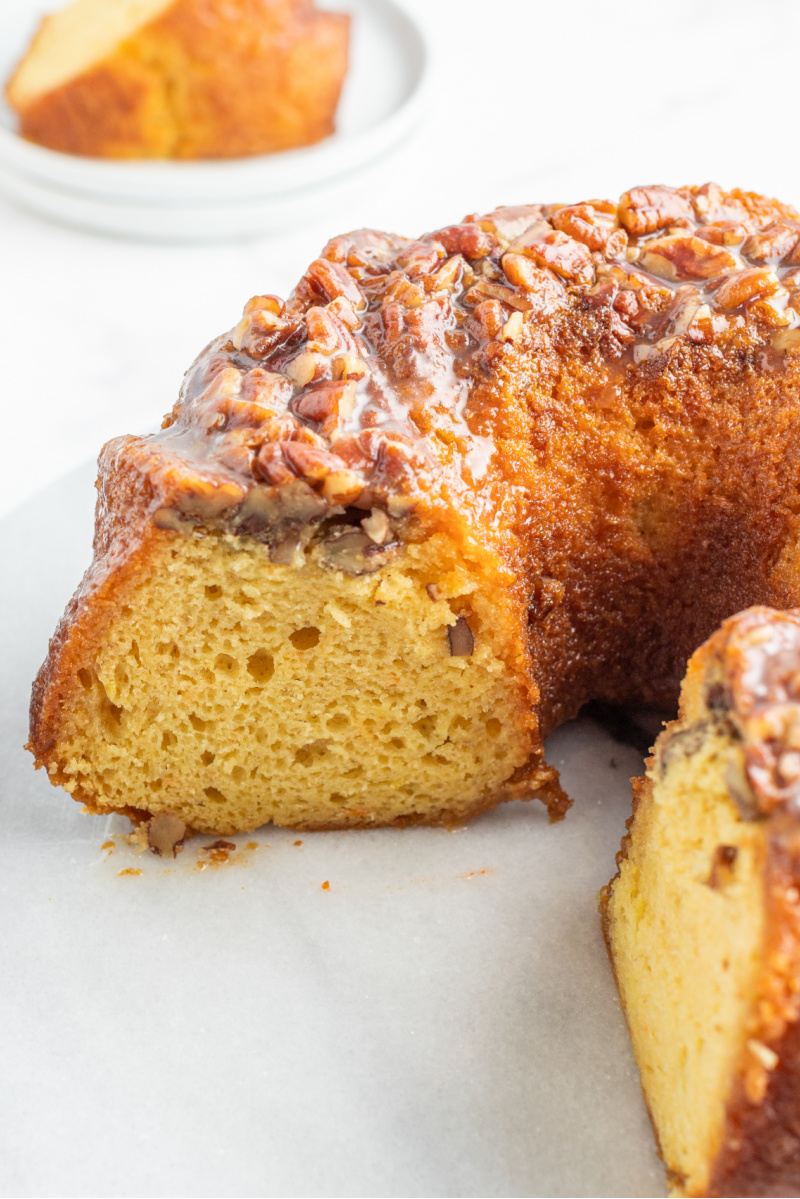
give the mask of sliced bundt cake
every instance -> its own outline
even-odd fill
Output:
[[[568,803],[543,755],[543,737],[587,702],[675,701],[688,656],[725,617],[751,603],[799,604],[800,362],[800,220],[792,209],[759,196],[707,186],[634,188],[617,202],[502,208],[413,240],[366,230],[331,240],[286,303],[269,294],[253,298],[238,325],[207,348],[188,373],[180,399],[158,435],[112,441],[101,455],[94,563],[66,614],[33,691],[31,745],[38,764],[91,810],[173,815],[202,831],[228,833],[271,821],[304,828],[460,819],[510,798],[539,794],[557,817]]]

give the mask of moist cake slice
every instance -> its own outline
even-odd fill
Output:
[[[648,1107],[675,1196],[783,1196],[800,1194],[800,721],[800,612],[753,608],[731,619],[693,656],[683,688],[680,716],[659,736],[645,777],[634,781],[634,810],[618,861],[619,872],[601,897],[604,927]]]

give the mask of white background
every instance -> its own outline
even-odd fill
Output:
[[[438,86],[428,119],[417,137],[365,184],[362,192],[297,228],[270,237],[199,246],[149,245],[97,237],[47,223],[0,201],[0,324],[3,466],[0,475],[0,516],[98,451],[109,436],[152,429],[173,403],[183,372],[211,337],[234,324],[251,293],[288,292],[330,235],[365,224],[413,235],[497,204],[613,196],[635,183],[716,181],[763,191],[800,205],[800,168],[797,161],[799,6],[792,0],[679,0],[669,5],[641,0],[548,0],[409,0],[408,6],[424,20],[435,45]],[[30,0],[3,0],[4,7],[30,10]]]

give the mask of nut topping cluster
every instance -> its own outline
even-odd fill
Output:
[[[752,608],[728,621],[718,635],[707,673],[706,692],[708,705],[712,710],[724,713],[733,723],[742,739],[746,780],[756,814],[765,815],[788,805],[795,809],[800,808],[800,609],[779,612],[764,608]]]
[[[175,529],[211,521],[267,541],[276,561],[291,562],[297,549],[322,532],[329,542],[327,561],[348,528],[365,541],[358,554],[359,569],[378,569],[397,540],[400,523],[418,506],[472,493],[492,457],[492,440],[475,429],[470,404],[476,386],[532,350],[537,336],[556,322],[583,322],[606,358],[656,363],[677,346],[709,345],[754,329],[763,346],[778,355],[800,347],[800,219],[789,210],[708,185],[699,188],[637,187],[615,202],[593,199],[576,205],[503,207],[412,240],[367,229],[331,240],[286,303],[273,295],[254,296],[233,331],[213,342],[189,372],[178,403],[157,438],[161,459],[157,524]],[[351,566],[353,544],[337,556]]]

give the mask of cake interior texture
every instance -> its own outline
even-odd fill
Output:
[[[64,781],[68,791],[89,783],[97,806],[170,811],[201,832],[229,833],[273,822],[300,828],[462,818],[479,809],[529,753],[527,697],[503,662],[502,620],[477,589],[480,578],[439,539],[408,547],[401,561],[376,574],[354,576],[322,568],[311,547],[291,565],[273,564],[265,547],[251,539],[219,534],[161,534],[158,548],[130,581],[91,666],[78,669],[81,688],[64,741]],[[467,611],[474,645],[470,654],[451,653],[454,630]],[[434,599],[427,588],[437,579]]]
[[[644,1093],[676,1194],[706,1195],[710,1169],[722,1142],[729,1098],[744,1052],[764,938],[763,870],[765,849],[762,826],[742,820],[725,781],[736,748],[728,730],[712,728],[694,740],[674,743],[664,775],[641,788],[630,845],[608,908],[617,981],[627,1017]]]
[[[75,0],[45,19],[37,36],[34,52],[27,57],[15,76],[13,87],[13,103],[23,106],[80,75],[109,56],[124,42],[172,6],[176,0]]]

